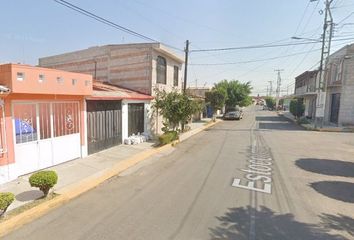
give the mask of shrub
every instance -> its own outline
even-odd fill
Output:
[[[50,189],[57,183],[58,177],[55,171],[41,171],[31,175],[29,179],[29,184],[30,182],[31,187],[37,187],[43,192],[45,197],[47,196]]]
[[[290,101],[290,105],[289,109],[292,114],[297,118],[301,117],[304,114],[305,108],[304,104],[302,99],[293,99]]]
[[[7,209],[11,204],[14,201],[15,197],[13,193],[7,192],[3,192],[5,193],[0,193],[0,210],[2,211],[0,215],[1,216],[5,213]]]
[[[168,132],[167,132],[159,136],[159,141],[161,145],[164,145],[172,142],[173,141],[178,139],[178,135],[177,131],[170,131]]]
[[[310,122],[306,117],[303,117],[299,118],[297,122],[299,123],[297,124],[309,124]]]

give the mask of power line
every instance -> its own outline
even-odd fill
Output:
[[[213,66],[228,65],[232,65],[250,63],[259,62],[272,60],[294,56],[303,54],[307,54],[310,52],[314,52],[320,50],[321,50],[321,48],[317,48],[319,49],[316,49],[308,51],[299,52],[291,54],[279,56],[268,58],[259,59],[244,61],[235,62],[219,63],[196,63],[190,64],[188,65],[199,66]]]
[[[245,46],[239,47],[218,48],[204,49],[192,50],[189,52],[209,52],[222,51],[239,50],[248,49],[267,48],[281,47],[288,46],[297,45],[301,45],[319,42],[317,41],[309,41],[305,42],[290,43],[280,44],[276,44],[272,45],[268,44],[258,45]]]
[[[144,35],[132,30],[113,22],[105,18],[99,16],[93,13],[64,0],[54,0],[55,2],[73,10],[77,12],[93,19],[97,21],[107,25],[124,32],[136,37],[146,40],[158,43],[159,41],[156,40],[145,35]],[[177,50],[182,51],[184,51],[180,49],[175,47],[164,43],[164,45]]]
[[[300,42],[292,43],[292,42],[281,44],[268,44],[254,45],[238,47],[221,48],[201,49],[192,50],[189,52],[207,52],[224,51],[241,50],[248,49],[267,48],[283,47],[288,46],[299,45],[303,45],[321,42],[321,40],[310,40],[308,41]],[[342,41],[354,39],[354,38],[343,38],[341,39],[335,39],[331,41]]]

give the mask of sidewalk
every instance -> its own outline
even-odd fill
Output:
[[[150,150],[156,149],[154,146],[155,142],[146,142],[136,145],[120,145],[97,153],[84,158],[74,160],[49,168],[49,169],[57,172],[58,176],[58,182],[54,189],[55,193],[62,194],[66,191],[75,187],[80,182],[84,180],[102,176],[106,172],[110,170],[119,163],[124,163],[124,161],[135,156],[140,153],[147,152]],[[8,212],[43,196],[42,192],[35,188],[30,187],[28,180],[31,174],[28,174],[20,177],[12,182],[6,183],[0,186],[0,192],[10,192],[14,193],[16,197],[14,202],[9,206]],[[211,120],[209,119],[203,119],[203,120],[189,124],[191,128],[188,132],[181,134],[180,141],[182,141],[201,131],[206,127],[205,124]]]
[[[354,132],[354,128],[352,127],[342,127],[327,125],[325,125],[321,128],[315,128],[315,124],[312,122],[310,122],[306,124],[299,124],[307,130],[321,131],[326,132]],[[282,116],[283,116],[296,123],[295,116],[294,118],[293,114],[288,111],[281,111],[277,113]]]

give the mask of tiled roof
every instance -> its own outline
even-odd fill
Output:
[[[107,83],[99,82],[94,80],[93,85],[93,93],[92,95],[87,97],[86,99],[91,100],[120,100],[124,99],[135,100],[152,100],[153,98],[152,96],[144,94],[114,85]]]

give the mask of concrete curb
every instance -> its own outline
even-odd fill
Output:
[[[110,169],[101,171],[81,180],[80,182],[70,185],[62,189],[60,195],[50,200],[44,202],[17,215],[1,223],[0,233],[0,237],[4,236],[9,233],[22,226],[38,218],[73,199],[90,190],[112,177],[113,177],[153,155],[171,149],[177,142],[181,142],[198,133],[219,123],[221,121],[217,121],[193,130],[185,137],[184,137],[178,141],[154,149],[150,149],[137,154],[124,160],[123,160],[116,164]]]

